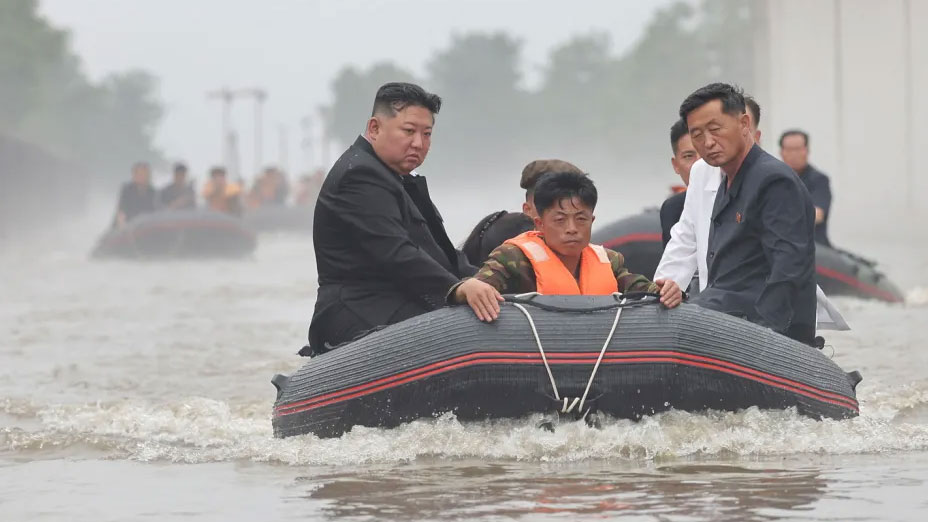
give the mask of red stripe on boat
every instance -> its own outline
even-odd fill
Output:
[[[635,233],[633,234],[629,234],[611,239],[603,243],[603,246],[607,248],[611,248],[634,242],[662,242],[662,237],[661,233]]]
[[[901,298],[892,293],[874,286],[865,283],[847,274],[826,267],[816,266],[816,272],[821,275],[841,282],[869,294],[889,302],[903,302]]]
[[[519,352],[485,352],[460,356],[331,393],[276,407],[274,412],[279,416],[289,415],[364,396],[455,369],[480,364],[543,364],[539,353]],[[603,360],[604,364],[655,362],[674,363],[714,370],[735,375],[789,391],[820,401],[847,408],[859,413],[859,407],[856,400],[754,369],[708,357],[669,351],[639,351],[634,352],[608,353]],[[598,352],[581,353],[546,353],[550,364],[591,364],[599,356]]]

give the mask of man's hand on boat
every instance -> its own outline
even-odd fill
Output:
[[[682,291],[675,281],[668,279],[658,279],[653,282],[660,288],[660,301],[666,308],[673,308],[681,304],[683,299]]]
[[[491,285],[474,278],[470,278],[463,281],[456,289],[454,295],[454,301],[460,304],[468,304],[473,310],[478,319],[482,321],[491,322],[498,318],[500,310],[500,302],[504,301],[502,295]]]

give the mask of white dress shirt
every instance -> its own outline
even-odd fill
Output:
[[[708,280],[707,255],[712,212],[718,189],[724,176],[720,168],[709,165],[701,159],[692,165],[683,211],[679,221],[671,228],[671,238],[664,250],[662,257],[655,273],[655,279],[673,279],[683,290],[688,287],[693,277],[697,272],[700,291],[705,290]],[[817,309],[817,328],[821,330],[849,330],[850,328],[835,306],[831,303],[820,288],[816,285]]]

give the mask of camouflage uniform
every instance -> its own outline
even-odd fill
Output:
[[[492,252],[487,260],[474,277],[489,284],[503,294],[514,294],[532,292],[537,291],[536,277],[531,262],[518,246],[511,244],[503,244]],[[623,293],[640,291],[656,293],[660,291],[658,286],[643,276],[630,273],[624,266],[624,256],[620,253],[612,250],[606,249],[615,276],[618,284],[618,290]]]

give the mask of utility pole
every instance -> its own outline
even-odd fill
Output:
[[[288,130],[285,124],[278,124],[277,128],[278,132],[278,158],[279,168],[285,173],[289,172],[288,159]]]
[[[305,115],[300,121],[302,135],[300,143],[300,147],[303,154],[303,161],[306,172],[310,172],[314,169],[313,160],[313,127],[312,129],[313,119],[311,115]]]
[[[230,167],[232,152],[231,148],[234,144],[234,138],[232,138],[231,119],[231,111],[235,96],[233,92],[226,87],[207,93],[207,98],[220,100],[222,104],[221,123],[221,133],[220,148],[221,162],[224,168],[229,169]]]
[[[330,110],[327,106],[320,105],[317,109],[320,118],[321,130],[321,166],[323,170],[327,170],[329,167],[329,138],[327,129],[330,115]]]
[[[253,132],[254,144],[254,150],[253,154],[254,168],[253,175],[258,175],[263,167],[263,115],[264,103],[268,96],[267,91],[260,88],[237,89],[234,94],[238,96],[254,98],[254,128]]]
[[[223,102],[222,123],[222,142],[223,146],[222,155],[223,166],[230,171],[230,175],[240,178],[238,154],[238,140],[232,127],[231,118],[232,107],[235,99],[243,97],[254,98],[254,150],[253,154],[254,164],[253,176],[258,174],[262,166],[263,157],[263,115],[264,103],[269,95],[263,88],[234,89],[224,88],[208,92],[206,97],[219,99]]]

